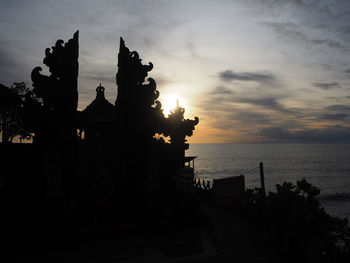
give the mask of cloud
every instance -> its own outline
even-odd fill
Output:
[[[339,42],[332,39],[305,39],[308,40],[312,43],[315,44],[321,44],[329,46],[327,47],[336,48],[344,48],[346,47]]]
[[[260,124],[270,124],[271,122],[271,115],[257,112],[247,111],[242,110],[238,110],[230,117],[235,120],[240,121],[246,124],[253,124],[251,125]]]
[[[321,114],[319,118],[325,120],[330,120],[343,121],[350,117],[350,115],[345,113],[338,113],[334,114],[328,113],[323,113],[325,114]]]
[[[336,40],[332,39],[327,39],[313,38],[309,37],[306,33],[302,32],[302,30],[296,23],[292,22],[262,22],[262,24],[270,28],[277,34],[281,36],[286,37],[289,39],[295,40],[302,41],[308,44],[317,45],[323,45],[327,46],[331,48],[342,49],[347,48],[343,44]]]
[[[285,107],[280,103],[277,101],[277,97],[275,97],[269,96],[271,97],[253,98],[241,98],[236,101],[243,103],[247,103],[263,107],[267,109],[274,110],[287,113],[291,112],[290,110]]]
[[[199,101],[198,104],[199,108],[200,108],[207,112],[208,116],[211,118],[216,118],[218,114],[219,115],[225,114],[234,112],[237,108],[233,98],[230,96],[210,96],[210,94],[208,94],[204,99]]]
[[[216,128],[225,134],[229,134],[229,131],[240,131],[242,135],[252,141],[289,142],[312,143],[345,143],[350,142],[350,129],[345,124],[350,122],[350,107],[346,104],[336,104],[325,107],[319,111],[314,109],[298,108],[289,108],[279,100],[288,98],[284,95],[264,94],[260,97],[252,97],[244,94],[235,93],[234,95],[229,93],[227,87],[219,86],[207,93],[208,96],[201,103],[201,108],[205,109],[204,113],[211,126]],[[336,121],[344,123],[344,125],[332,126],[316,129],[306,128],[311,124],[323,123],[326,121]],[[222,94],[224,96],[213,96]]]
[[[350,98],[350,96],[341,96],[337,97],[335,96],[331,96],[329,97],[325,97],[328,99],[339,103],[340,102],[345,102],[349,100]]]
[[[84,77],[85,79],[94,81],[96,84],[101,83],[110,83],[115,84],[115,73],[112,68],[111,70],[107,69],[97,69],[94,71],[85,71],[84,74],[81,74],[81,77]]]
[[[195,58],[199,58],[198,51],[196,46],[193,42],[187,41],[186,44],[186,46],[188,50],[192,57],[193,56]]]
[[[203,109],[211,111],[211,112],[216,111],[222,113],[229,113],[236,112],[242,109],[242,104],[247,109],[257,110],[257,106],[262,111],[267,110],[271,110],[275,111],[279,113],[287,114],[291,114],[295,115],[301,113],[296,109],[290,109],[285,106],[278,101],[282,97],[278,95],[271,95],[260,97],[256,97],[252,98],[248,96],[244,96],[234,93],[230,90],[222,86],[218,86],[212,91],[207,93],[206,98],[200,101],[199,107]],[[216,95],[225,95],[223,96],[214,96]],[[268,113],[271,114],[271,112]]]
[[[246,72],[236,73],[231,70],[224,70],[226,71],[219,72],[219,78],[224,81],[228,82],[236,80],[242,81],[246,81],[265,82],[271,82],[275,80],[276,79],[274,75],[269,73]]]
[[[325,121],[323,120],[330,121],[341,121],[345,123],[347,123],[350,119],[350,106],[343,104],[336,104],[325,107],[318,115],[316,113],[316,117],[318,121]]]
[[[2,45],[0,45],[0,71],[1,73],[0,78],[0,82],[2,83],[9,84],[14,81],[14,77],[17,72],[18,74],[19,68],[19,66],[18,66],[16,57],[10,52],[2,47]]]
[[[261,136],[270,141],[287,142],[293,142],[316,143],[350,143],[350,127],[341,126],[340,124],[336,126],[330,126],[323,129],[306,129],[295,131],[290,131],[282,127],[274,126],[266,128],[262,128],[258,130],[257,135]]]
[[[341,85],[337,82],[315,82],[314,81],[313,86],[324,90],[334,89],[337,88],[341,88]]]
[[[226,94],[233,94],[233,92],[229,89],[223,86],[218,86],[212,91],[208,93],[211,94],[215,94],[219,95]]]
[[[0,62],[1,67],[11,67],[15,64],[14,61],[15,58],[11,55],[9,51],[4,49],[1,44],[0,46]]]
[[[212,115],[210,119],[211,125],[217,129],[224,131],[236,131],[249,130],[250,132],[255,130],[257,126],[268,125],[272,123],[273,116],[269,114],[261,113],[254,112],[254,111],[238,109],[233,106],[231,111],[212,111]]]
[[[335,105],[328,106],[324,109],[327,110],[335,111],[340,112],[338,111],[345,112],[350,112],[350,107],[349,105],[339,104],[333,104]]]

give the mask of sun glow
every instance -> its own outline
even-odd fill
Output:
[[[186,105],[184,99],[179,96],[172,94],[168,94],[170,95],[166,95],[161,98],[160,99],[160,100],[162,104],[163,112],[166,117],[169,115],[171,110],[175,109],[177,105],[177,101],[179,102],[179,106],[185,108],[186,108]]]

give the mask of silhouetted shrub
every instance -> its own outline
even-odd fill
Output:
[[[32,135],[26,128],[24,123],[23,114],[23,107],[26,99],[31,100],[37,102],[37,98],[33,94],[27,84],[23,82],[15,82],[9,87],[0,84],[0,131],[2,134],[2,143],[12,143],[13,139],[18,136],[20,140],[27,140],[31,139]]]
[[[245,212],[253,221],[261,226],[267,235],[269,235],[276,243],[280,251],[290,259],[296,259],[306,262],[343,262],[350,254],[350,230],[347,219],[342,219],[329,215],[320,204],[316,197],[321,193],[319,189],[303,179],[294,184],[285,181],[282,185],[276,184],[276,192],[270,192],[265,198],[262,194],[260,188],[250,189],[246,191],[247,197],[245,207]]]

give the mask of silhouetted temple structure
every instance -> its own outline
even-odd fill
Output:
[[[130,200],[151,189],[163,189],[160,191],[177,190],[177,176],[184,170],[185,152],[188,147],[185,136],[191,136],[199,120],[196,116],[195,120],[184,119],[184,109],[177,105],[167,119],[164,115],[161,102],[157,100],[160,94],[157,88],[156,81],[148,76],[153,67],[153,63],[143,64],[138,53],[127,48],[121,37],[118,58],[118,72],[116,73],[117,97],[114,105],[107,100],[104,94],[105,88],[100,84],[96,89],[96,98],[81,112],[77,111],[78,97],[78,59],[79,53],[78,32],[67,42],[58,39],[54,47],[46,49],[43,63],[49,68],[50,76],[41,75],[42,67],[35,67],[31,75],[36,96],[41,99],[41,102],[33,101],[28,97],[24,104],[26,128],[34,134],[33,144],[36,150],[35,159],[46,185],[43,191],[48,196],[64,196],[69,199],[75,199],[84,196],[119,196],[118,200]],[[156,135],[170,136],[169,144],[162,139],[155,139]]]
[[[83,111],[79,113],[79,123],[78,127],[80,127],[79,132],[80,139],[90,140],[97,137],[113,139],[115,135],[115,131],[114,129],[116,117],[116,113],[114,105],[112,104],[106,99],[104,94],[105,88],[100,84],[96,89],[96,97]]]
[[[25,129],[34,135],[33,143],[21,144],[0,143],[0,159],[2,163],[0,180],[1,200],[8,200],[8,205],[4,208],[0,202],[0,208],[5,211],[7,217],[0,217],[0,224],[4,218],[9,222],[9,235],[4,237],[15,245],[30,239],[34,232],[40,233],[39,240],[62,240],[78,229],[88,229],[92,231],[96,225],[105,226],[107,219],[111,221],[110,227],[114,228],[123,217],[127,219],[139,218],[142,223],[148,214],[153,214],[152,223],[158,215],[162,214],[165,207],[172,207],[193,190],[192,186],[194,170],[187,163],[196,157],[185,157],[185,151],[188,147],[185,136],[191,136],[199,119],[190,120],[184,118],[184,109],[178,105],[168,117],[164,116],[155,80],[147,76],[153,68],[152,63],[143,64],[138,53],[127,48],[123,39],[121,39],[118,57],[118,72],[116,73],[117,97],[114,105],[105,98],[105,88],[100,84],[96,89],[96,98],[82,111],[77,111],[78,99],[78,62],[79,52],[78,31],[67,43],[59,39],[54,46],[46,49],[43,62],[48,68],[49,75],[41,74],[42,67],[35,67],[31,74],[34,90],[23,98],[22,116]],[[158,136],[170,136],[169,143]]]

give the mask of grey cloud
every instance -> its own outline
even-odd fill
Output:
[[[237,73],[231,70],[224,70],[226,71],[219,72],[219,78],[224,81],[228,82],[236,80],[242,81],[246,81],[265,82],[271,82],[275,80],[276,78],[273,74],[267,73],[247,72],[245,72]]]
[[[102,83],[115,83],[115,72],[106,70],[99,70],[101,71],[85,72],[84,76],[82,73],[82,77],[83,77],[88,80],[91,80],[96,81],[97,84],[101,82]]]
[[[279,5],[289,3],[293,4],[297,6],[304,6],[307,4],[302,0],[277,0],[271,1],[267,0],[267,1],[265,0],[265,2],[267,2],[273,5],[273,4],[275,5]]]
[[[345,112],[350,112],[350,106],[348,105],[338,104],[334,104],[336,105],[332,105],[325,108],[325,110],[337,111],[340,112],[338,111]]]
[[[300,119],[289,119],[282,121],[279,125],[285,129],[290,129],[288,128],[297,129],[305,129],[305,124],[302,122],[300,122]]]
[[[311,43],[316,44],[323,44],[329,46],[327,47],[336,48],[342,48],[346,47],[339,42],[332,39],[308,39]]]
[[[288,114],[298,114],[298,109],[288,109],[278,101],[279,97],[277,96],[272,96],[257,98],[242,97],[238,97],[233,96],[233,93],[229,93],[224,88],[222,91],[220,87],[219,92],[214,90],[215,93],[212,92],[208,93],[208,98],[202,101],[200,107],[213,111],[228,112],[232,112],[238,109],[237,104],[247,103],[253,106],[257,106],[261,107],[265,109],[272,110],[283,113]],[[227,96],[212,96],[210,95],[224,94]]]
[[[292,136],[290,132],[282,127],[274,126],[275,127],[260,128],[257,133],[257,135],[269,138],[269,139],[278,140],[283,140],[281,141],[289,140]]]
[[[305,4],[305,2],[301,0],[286,0],[289,2],[293,3],[298,6],[304,6]]]
[[[219,95],[224,94],[233,94],[233,92],[229,89],[223,86],[218,86],[212,91],[208,93],[211,94],[215,94]]]
[[[234,103],[234,99],[229,96],[210,96],[210,93],[208,97],[208,98],[204,99],[199,102],[199,107],[208,112],[211,117],[215,116],[216,115],[212,113],[225,114],[230,113],[236,110],[236,106],[232,103]]]
[[[28,65],[27,61],[20,61],[17,54],[6,49],[7,48],[2,47],[1,42],[0,45],[0,83],[1,83],[9,85],[15,82],[23,81],[27,82],[31,82],[30,79],[30,72],[31,68]]]
[[[341,85],[337,82],[314,82],[313,85],[315,87],[320,88],[324,90],[327,90],[337,88],[341,88]]]
[[[350,128],[348,127],[337,125],[339,126],[330,126],[323,129],[305,129],[297,131],[289,131],[283,127],[275,126],[266,128],[262,128],[258,130],[257,135],[264,137],[271,141],[288,142],[296,142],[319,143],[350,143]]]
[[[212,121],[212,124],[215,128],[223,130],[233,130],[238,127],[237,122],[236,122],[232,120],[221,118],[217,118]]]
[[[340,102],[345,102],[349,100],[350,98],[350,96],[340,96],[338,97],[332,96],[328,97],[325,97],[328,99],[339,103]]]
[[[219,114],[215,114],[215,118],[212,119],[212,123],[215,128],[226,130],[236,130],[249,127],[248,128],[254,127],[254,130],[257,125],[264,125],[271,124],[273,118],[269,114],[257,113],[252,111],[246,110],[237,109],[226,112],[220,112]]]
[[[284,36],[290,39],[302,41],[306,43],[312,44],[315,45],[325,45],[331,48],[340,48],[342,49],[346,47],[341,43],[340,42],[333,39],[319,39],[311,38],[306,34],[302,32],[300,28],[296,23],[288,22],[287,23],[283,22],[262,22],[262,24],[270,28],[276,33],[282,36]]]
[[[200,58],[199,57],[198,53],[197,48],[193,42],[187,41],[186,44],[186,46],[191,55],[192,56],[196,58]]]
[[[286,108],[280,103],[278,102],[276,97],[264,97],[262,98],[244,98],[238,99],[238,102],[248,103],[251,104],[264,107],[264,108],[278,111],[287,113],[288,112],[292,112]]]
[[[209,92],[205,100],[201,101],[200,106],[206,113],[213,127],[224,130],[229,129],[237,130],[237,128],[248,127],[253,131],[258,127],[264,125],[270,125],[276,121],[280,122],[281,118],[290,126],[297,127],[303,127],[297,120],[293,124],[287,121],[290,120],[290,116],[298,116],[298,110],[289,110],[280,103],[278,101],[279,97],[273,96],[260,98],[238,97],[231,94],[220,93],[226,96],[213,96],[212,92]],[[249,108],[242,109],[242,103],[252,104],[251,105],[247,105]],[[266,112],[266,109],[276,111],[274,112]],[[257,105],[260,108],[257,110]],[[223,89],[224,93],[225,89]]]
[[[15,57],[11,55],[9,51],[1,47],[3,45],[0,45],[0,66],[3,67],[11,67],[15,65],[14,61]]]
[[[339,121],[348,122],[349,119],[350,121],[350,106],[342,104],[335,104],[324,108],[322,112],[317,116],[318,119],[322,121],[323,120]]]
[[[350,5],[349,1],[345,0],[335,1],[328,1],[324,0],[320,1],[284,0],[261,0],[262,6],[256,4],[256,1],[251,1],[258,7],[260,12],[263,7],[264,11],[270,13],[277,12],[282,13],[287,12],[299,20],[308,22],[308,25],[313,26],[324,27],[329,31],[329,25],[333,23],[337,25],[337,27],[341,28],[345,27],[342,32],[347,32],[347,27],[349,19],[349,15]]]
[[[307,37],[300,31],[299,27],[296,23],[288,22],[262,22],[262,24],[270,28],[276,32],[274,33],[277,33],[281,35],[285,35],[291,37],[295,39],[300,39],[305,40]]]
[[[319,118],[325,120],[332,120],[343,121],[350,117],[350,115],[345,113],[338,113],[334,114],[328,113],[323,113],[325,114],[321,114]]]
[[[248,111],[238,111],[230,117],[232,118],[232,119],[244,122],[246,124],[270,124],[271,122],[271,116],[267,114],[260,113]]]

